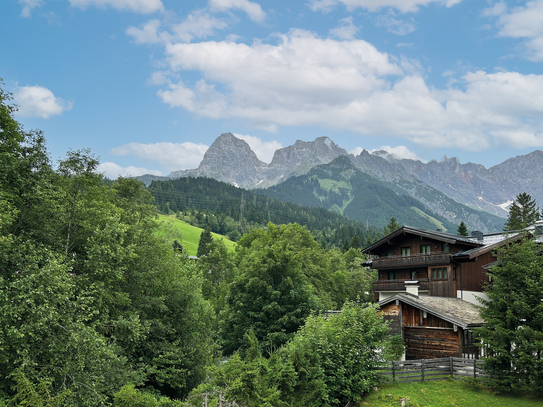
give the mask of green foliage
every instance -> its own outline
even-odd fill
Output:
[[[383,232],[385,236],[394,232],[402,227],[403,226],[399,224],[394,217],[391,217],[389,222],[384,228]]]
[[[198,246],[197,256],[200,257],[207,255],[209,252],[208,245],[212,243],[213,239],[211,233],[211,229],[207,228],[201,233]]]
[[[158,399],[152,394],[135,388],[133,384],[124,385],[119,392],[114,395],[114,400],[113,407],[170,407],[181,406],[184,405],[180,402],[173,401],[166,397],[159,397]]]
[[[205,366],[211,362],[215,349],[213,339],[214,311],[202,295],[203,278],[192,262],[172,250],[171,242],[160,237],[153,199],[142,183],[131,178],[105,182],[96,171],[98,160],[87,151],[70,151],[55,172],[50,166],[41,134],[25,132],[10,116],[14,109],[5,103],[6,95],[0,91],[0,271],[0,393],[11,402],[23,405],[69,405],[86,406],[107,405],[124,384],[144,385],[174,397],[184,396],[205,377]]]
[[[488,271],[492,281],[484,288],[489,298],[488,302],[483,300],[480,312],[486,323],[483,327],[476,330],[476,334],[485,346],[484,369],[490,376],[489,383],[500,392],[530,389],[543,389],[543,303],[541,294],[543,290],[543,257],[538,243],[526,236],[521,240],[504,245],[498,252],[498,263]]]
[[[312,315],[288,345],[281,351],[297,372],[297,381],[290,402],[297,406],[344,406],[349,402],[359,402],[363,395],[379,382],[378,376],[374,368],[381,365],[384,340],[389,328],[374,307],[365,307],[348,301],[344,306],[340,314],[327,317]]]
[[[505,231],[510,230],[520,230],[532,225],[540,219],[539,209],[536,205],[536,201],[528,194],[525,192],[517,195],[509,211],[508,219],[507,220],[503,227]]]
[[[221,314],[221,335],[223,339],[225,354],[231,354],[243,345],[242,340],[246,333],[253,329],[263,351],[268,354],[289,340],[312,310],[319,310],[322,306],[316,295],[310,282],[312,278],[317,279],[322,270],[313,257],[320,256],[318,245],[307,230],[299,225],[286,225],[278,227],[270,223],[267,231],[255,230],[245,235],[238,243],[238,264],[239,274],[230,285],[226,301],[226,308]]]
[[[457,235],[464,236],[469,236],[468,230],[466,225],[462,220],[461,222],[457,229]]]

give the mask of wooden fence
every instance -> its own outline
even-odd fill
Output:
[[[478,378],[486,376],[482,368],[483,360],[452,357],[445,357],[447,358],[394,361],[387,366],[383,367],[377,369],[379,375],[383,376],[390,381],[403,382],[411,382],[437,380],[442,380],[447,378],[470,377]]]

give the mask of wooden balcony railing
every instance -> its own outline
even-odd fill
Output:
[[[405,285],[405,281],[413,281],[408,279],[403,280],[381,281],[377,281],[373,283],[373,292],[388,291],[406,291]],[[418,279],[419,283],[419,290],[429,290],[429,281],[428,277],[423,279]]]
[[[396,256],[374,259],[371,267],[375,269],[396,268],[416,266],[423,265],[421,266],[435,265],[448,264],[450,261],[450,254],[446,253],[436,253],[427,255],[419,254],[408,256]]]

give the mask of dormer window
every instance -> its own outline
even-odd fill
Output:
[[[431,245],[429,244],[425,244],[427,245],[421,245],[420,248],[420,253],[424,255],[429,255],[431,250]]]

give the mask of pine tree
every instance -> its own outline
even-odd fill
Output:
[[[462,220],[460,224],[458,227],[457,231],[457,235],[464,236],[469,236],[468,230],[466,225]]]
[[[361,246],[361,244],[359,236],[355,234],[352,239],[350,244],[350,248],[355,248],[353,249],[359,250]]]
[[[210,250],[209,250],[208,246],[213,240],[213,238],[211,234],[211,229],[208,227],[202,232],[200,237],[198,246],[197,255],[199,257],[203,256],[208,254]]]
[[[403,226],[399,224],[394,217],[391,217],[389,222],[387,226],[384,227],[384,234],[385,236],[394,232],[402,227]]]
[[[508,218],[504,226],[504,230],[518,230],[523,229],[533,224],[540,219],[539,207],[537,208],[535,199],[533,199],[527,192],[518,194],[510,209]]]

